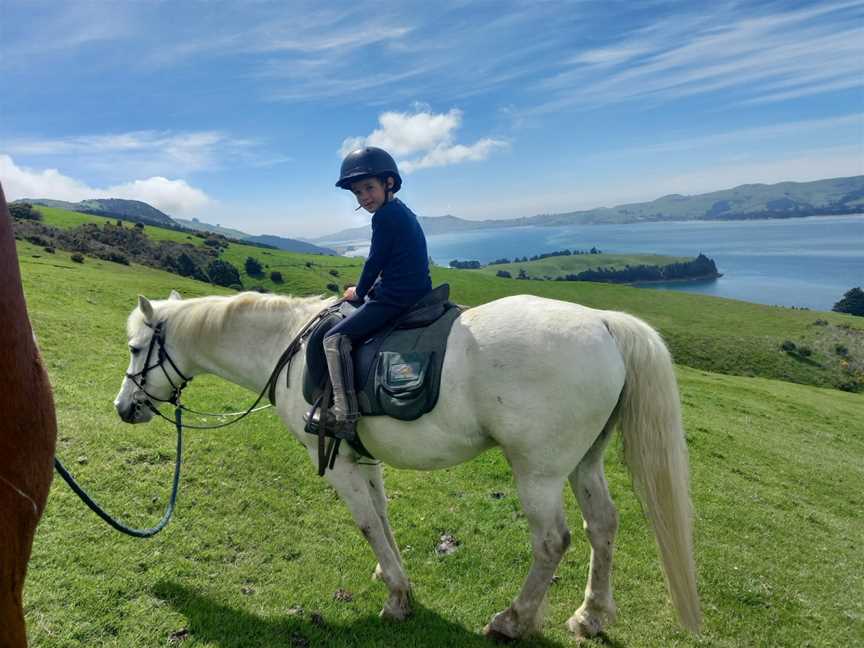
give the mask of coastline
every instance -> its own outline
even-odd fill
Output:
[[[717,273],[693,277],[673,279],[669,279],[650,281],[628,282],[630,283],[620,282],[626,285],[630,285],[635,287],[639,287],[643,285],[670,284],[676,284],[695,283],[715,280],[724,276],[724,273]],[[618,282],[603,282],[606,283],[620,283]]]

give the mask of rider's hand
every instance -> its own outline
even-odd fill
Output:
[[[345,289],[343,296],[345,300],[352,301],[357,301],[356,291],[356,287],[352,286]]]

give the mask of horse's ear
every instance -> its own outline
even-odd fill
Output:
[[[172,289],[170,294],[169,296],[169,300],[182,300],[182,297],[180,293],[176,290]]]
[[[139,295],[138,300],[138,306],[140,310],[144,316],[146,321],[152,322],[154,318],[154,311],[152,306],[150,302],[147,298],[142,295]]]

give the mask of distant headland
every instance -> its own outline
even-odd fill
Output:
[[[833,178],[809,182],[785,182],[774,184],[746,184],[730,189],[689,196],[674,194],[664,196],[653,201],[562,213],[546,214],[510,219],[467,220],[450,215],[438,217],[419,217],[426,236],[505,227],[622,224],[652,222],[740,220],[772,219],[830,215],[846,215],[864,212],[864,175],[841,178]],[[344,230],[314,239],[315,243],[335,246],[339,243],[368,240],[370,236],[370,226]]]

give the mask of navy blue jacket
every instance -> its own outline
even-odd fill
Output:
[[[380,281],[374,292],[375,300],[406,306],[414,303],[431,290],[432,286],[430,277],[426,239],[415,214],[398,199],[394,199],[381,207],[372,217],[372,238],[370,251],[356,287],[357,299],[364,298],[380,274]]]

